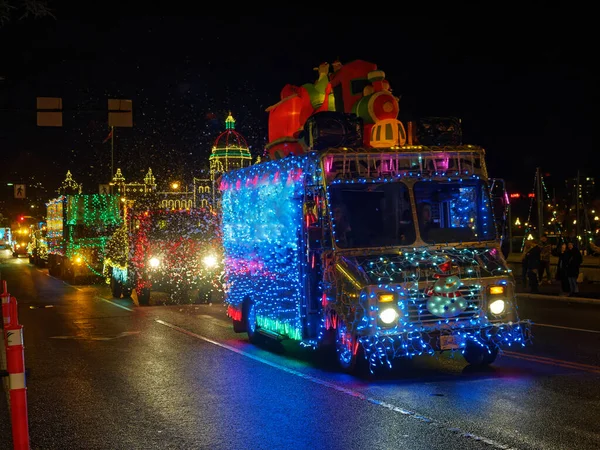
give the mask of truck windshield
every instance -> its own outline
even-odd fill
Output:
[[[475,180],[474,181],[452,182],[422,181],[415,183],[414,191],[419,221],[419,228],[422,240],[428,243],[456,243],[466,241],[483,241],[496,239],[496,230],[487,186],[483,181]]]
[[[400,182],[388,183],[349,183],[331,185],[329,191],[334,233],[336,244],[341,248],[350,248],[396,246],[413,244],[415,237],[408,189],[406,185]]]

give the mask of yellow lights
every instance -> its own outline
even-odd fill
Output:
[[[517,217],[515,221],[515,226],[520,226],[521,224],[520,219]]]
[[[80,265],[83,261],[82,257],[80,256],[76,256],[74,259],[75,264]]]
[[[150,257],[149,263],[150,267],[155,268],[156,268],[160,265],[160,261],[158,258],[154,257],[152,257],[151,259]]]
[[[598,216],[595,216],[594,219],[596,221],[600,220]]]
[[[505,310],[506,304],[504,300],[499,299],[492,302],[489,306],[490,312],[495,315],[497,315],[502,314]]]
[[[180,183],[176,181],[171,183],[171,187],[174,191],[175,190],[179,189],[180,185]]]
[[[203,264],[208,268],[212,268],[216,266],[217,264],[217,258],[213,255],[208,255],[203,258]]]
[[[577,222],[577,220],[573,220],[573,224],[576,224]]]
[[[394,302],[395,298],[394,294],[378,294],[378,301],[381,303],[385,303]]]
[[[501,295],[505,293],[505,286],[490,286],[489,289],[489,293],[492,295]]]
[[[527,236],[527,240],[533,240],[534,238],[532,234],[531,233]]]

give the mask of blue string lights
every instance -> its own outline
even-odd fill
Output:
[[[340,359],[347,362],[360,344],[372,368],[379,364],[390,365],[393,358],[435,353],[440,350],[464,351],[468,345],[478,345],[492,351],[505,345],[526,344],[530,335],[529,322],[518,320],[512,275],[497,247],[495,225],[484,175],[467,171],[425,173],[420,170],[386,174],[360,164],[362,155],[351,154],[349,164],[334,155],[312,153],[262,163],[224,174],[221,182],[226,280],[226,299],[229,315],[235,320],[243,320],[244,301],[253,303],[257,328],[299,341],[303,345],[315,348],[327,342],[326,336],[335,331]],[[447,241],[419,241],[418,226],[411,221],[418,217],[419,194],[415,190],[420,183],[431,202],[444,197],[446,219],[441,220]],[[370,214],[376,214],[388,207],[394,198],[397,218],[407,213],[401,220],[387,219],[386,210],[378,223],[382,232],[366,239],[354,225],[364,225],[373,230]],[[397,223],[410,224],[412,235],[407,246],[407,232],[401,238],[384,234]],[[310,246],[310,223],[317,223],[320,239],[317,250]],[[359,218],[358,222],[344,221],[338,209],[345,204]],[[493,314],[490,304],[500,295],[507,306]],[[352,233],[361,240],[361,245],[354,244],[342,235]],[[351,202],[369,197],[367,210]],[[401,157],[382,154],[381,160]],[[374,159],[373,154],[364,156],[364,160]],[[451,338],[454,345],[448,346],[446,338]],[[501,294],[489,294],[492,287]],[[457,236],[467,236],[463,243]]]

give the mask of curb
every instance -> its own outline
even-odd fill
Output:
[[[542,294],[520,293],[516,293],[517,297],[522,299],[543,300],[547,300],[564,302],[569,303],[578,303],[587,304],[600,305],[600,299],[589,298],[581,297],[574,297],[551,295]]]

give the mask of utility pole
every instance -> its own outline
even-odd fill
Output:
[[[111,126],[111,132],[110,130],[111,140],[111,171],[110,175],[109,180],[111,180],[115,173],[114,170],[114,126]]]
[[[580,172],[578,169],[577,173],[575,190],[576,212],[576,239],[579,240],[580,232],[580,198],[581,194],[580,183]]]
[[[543,230],[544,226],[543,215],[543,206],[542,189],[541,174],[540,167],[536,167],[536,193],[538,214],[538,239],[544,234]]]

